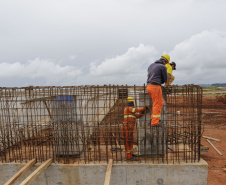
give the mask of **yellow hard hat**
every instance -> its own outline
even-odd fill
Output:
[[[127,100],[127,102],[134,102],[134,99],[132,97],[128,97]]]
[[[168,54],[164,54],[160,57],[164,57],[169,63],[170,59],[170,56]]]

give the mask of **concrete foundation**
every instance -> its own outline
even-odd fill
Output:
[[[138,163],[127,163],[113,164],[110,184],[113,185],[157,185],[207,185],[208,165],[203,159],[198,163],[191,163],[169,164],[160,164]],[[105,176],[106,174],[107,164],[101,164],[73,165],[63,165],[53,164],[50,166],[35,179],[31,184],[35,185],[99,185],[104,184]],[[0,183],[3,184],[6,182],[24,166],[24,164],[15,164],[12,163],[8,164],[0,164]],[[16,184],[20,183],[32,172],[41,164],[37,164],[28,171]]]

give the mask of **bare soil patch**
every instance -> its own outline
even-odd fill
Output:
[[[219,155],[214,149],[206,140],[205,138],[202,138],[202,144],[208,146],[209,150],[207,154],[203,154],[201,157],[208,163],[208,177],[207,184],[210,185],[225,185],[226,183],[226,104],[222,103],[223,102],[218,102],[215,95],[204,95],[203,98],[203,111],[202,122],[204,126],[204,130],[203,135],[206,136],[218,139],[222,142],[212,141],[211,141],[214,145],[223,155],[223,156]]]

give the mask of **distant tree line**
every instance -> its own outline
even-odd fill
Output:
[[[226,83],[214,83],[216,84],[211,84],[211,86],[218,87],[226,87]]]

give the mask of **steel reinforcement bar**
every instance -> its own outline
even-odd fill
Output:
[[[146,90],[146,86],[123,86],[106,85],[102,86],[93,86],[35,87],[31,86],[27,87],[0,88],[0,159],[3,163],[12,162],[22,162],[30,160],[34,158],[41,162],[49,158],[53,158],[56,163],[86,163],[108,161],[113,158],[114,162],[133,161],[141,161],[157,163],[159,162],[164,163],[184,161],[187,162],[195,162],[200,160],[200,152],[202,128],[201,124],[202,104],[202,87],[194,85],[174,86],[167,88],[162,87],[164,103],[161,114],[160,123],[158,127],[154,127],[150,125],[150,118],[152,111],[152,107],[135,115],[137,118],[135,123],[131,124],[124,120],[124,111],[127,106],[127,97],[132,97],[134,100],[135,108],[138,109],[146,106],[152,102]]]

